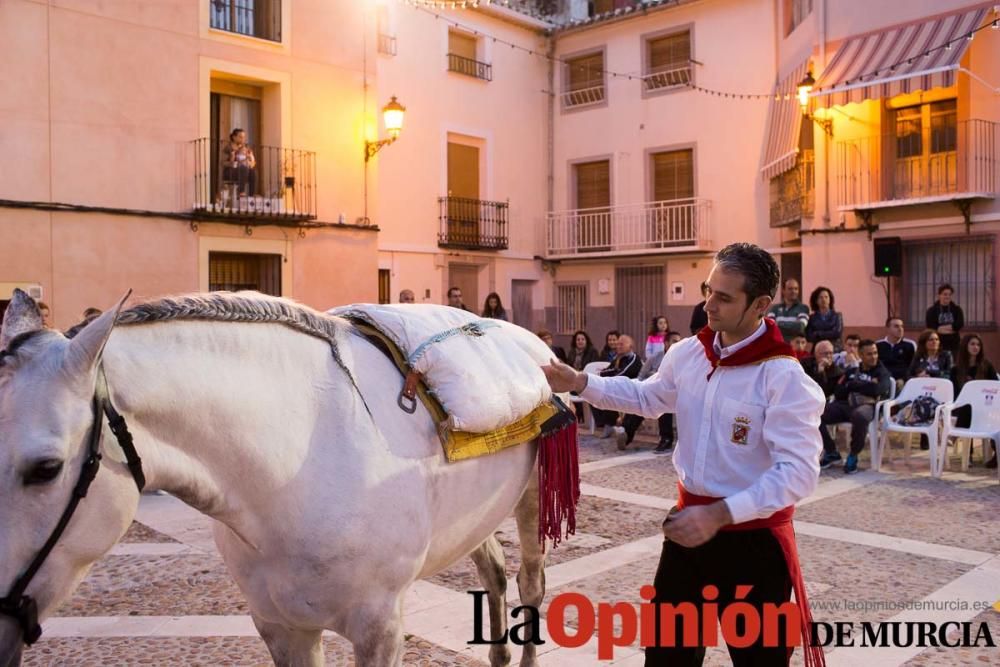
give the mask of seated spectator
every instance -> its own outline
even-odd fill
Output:
[[[833,344],[829,341],[821,341],[814,346],[813,355],[800,360],[801,364],[807,375],[819,385],[828,399],[834,394],[834,390],[841,377],[845,373],[843,369],[838,367],[834,362]]]
[[[951,379],[954,387],[955,397],[959,396],[961,389],[966,382],[973,380],[995,380],[999,379],[996,368],[985,356],[985,349],[981,338],[975,334],[968,334],[962,338],[956,361],[951,371]],[[971,424],[971,406],[964,406],[954,410],[953,414],[956,418],[956,425],[965,429]],[[997,465],[996,444],[993,444],[993,456],[986,462],[986,467],[995,469]]]
[[[618,330],[611,330],[606,335],[606,342],[599,355],[599,359],[611,363],[617,355],[617,343],[618,339],[621,334]]]
[[[952,357],[950,352],[942,348],[941,336],[935,331],[928,329],[919,336],[915,354],[908,371],[908,377],[919,377],[950,378],[952,363]]]
[[[674,343],[678,342],[682,339],[682,335],[676,331],[669,331],[668,334],[668,342],[667,349],[669,349],[669,346],[674,344]]]
[[[564,363],[567,361],[565,350],[561,347],[555,346],[553,337],[550,331],[542,329],[538,331],[536,335],[549,346],[556,358]]]
[[[658,355],[662,356],[666,348],[669,325],[668,319],[663,315],[653,317],[651,324],[650,329],[647,335],[644,351],[644,360]]]
[[[805,334],[808,342],[814,344],[822,340],[828,340],[832,342],[836,351],[841,348],[841,339],[843,331],[843,322],[842,315],[835,310],[835,300],[831,290],[825,287],[819,286],[811,293],[810,300],[811,313],[806,327]]]
[[[791,343],[792,339],[800,335],[804,335],[809,318],[809,308],[800,301],[800,288],[797,280],[790,278],[784,282],[782,290],[782,301],[773,305],[767,313],[774,319],[780,330],[785,341]]]
[[[708,324],[707,315],[704,309],[708,295],[708,286],[707,282],[703,282],[699,288],[704,299],[693,308],[690,324],[690,330],[692,335],[696,335],[700,331]]]
[[[960,332],[964,325],[964,314],[961,308],[953,300],[954,289],[950,284],[944,283],[938,287],[938,297],[936,302],[926,311],[925,324],[927,328],[936,331],[940,336],[942,349],[949,351],[954,356],[959,350]]]
[[[642,366],[642,362],[634,351],[633,339],[625,334],[617,339],[618,354],[610,366],[600,372],[600,376],[607,377],[621,376],[636,379]],[[592,408],[596,427],[604,427],[602,437],[606,438],[611,435],[613,428],[619,421],[619,412]],[[634,436],[635,430],[629,435],[623,428],[618,434],[618,449],[624,449]],[[641,424],[641,417],[637,422]],[[638,423],[634,428],[638,429]]]
[[[803,334],[795,334],[789,342],[793,352],[798,360],[801,361],[809,356],[808,345],[806,338]]]
[[[819,467],[826,469],[842,458],[827,427],[835,424],[848,422],[852,425],[850,451],[844,466],[844,474],[851,474],[858,471],[858,454],[863,450],[868,425],[873,420],[875,404],[880,400],[888,398],[892,381],[889,371],[880,363],[878,348],[873,340],[867,339],[860,342],[861,364],[857,367],[847,369],[835,387],[834,396],[835,400],[827,404],[821,419],[820,432],[824,448]]]
[[[838,366],[841,370],[845,370],[846,368],[859,366],[860,361],[859,346],[861,339],[860,335],[851,333],[847,335],[844,341],[844,349],[834,354],[834,364]]]
[[[492,292],[487,295],[481,315],[481,317],[509,321],[507,314],[501,302],[500,296],[496,292]]]
[[[917,346],[913,340],[904,338],[905,333],[903,320],[898,317],[889,317],[886,321],[886,336],[877,342],[879,357],[880,361],[889,371],[896,382],[898,390],[908,377],[909,369],[915,355]]]
[[[413,291],[409,289],[404,289],[400,291],[398,301],[401,304],[411,304],[415,303],[415,295]]]
[[[571,341],[571,347],[567,355],[567,363],[572,366],[575,370],[582,371],[588,364],[599,360],[597,351],[594,347],[588,334],[584,330],[579,330],[573,333]]]
[[[37,304],[42,317],[43,327],[47,329],[52,329],[51,314],[51,309],[46,303],[42,301],[38,301]]]

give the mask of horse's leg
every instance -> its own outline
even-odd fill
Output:
[[[324,653],[321,639],[322,635],[322,630],[297,630],[280,625],[264,621],[255,615],[251,614],[255,626],[268,647],[275,664],[279,667],[322,667],[324,663]]]
[[[394,602],[384,601],[384,605],[371,603],[355,610],[348,632],[354,647],[356,667],[402,667],[403,641],[401,604],[402,594],[397,598]]]
[[[491,640],[496,640],[505,635],[507,630],[506,617],[507,612],[506,601],[506,590],[507,586],[505,566],[505,556],[502,548],[495,536],[491,535],[478,547],[470,555],[477,568],[480,581],[487,593],[490,618],[490,632]],[[503,667],[509,664],[511,655],[506,643],[492,645],[490,651],[490,667]]]
[[[517,524],[522,557],[517,579],[521,605],[528,605],[539,609],[543,600],[545,592],[544,565],[547,543],[540,543],[538,539],[539,521],[539,491],[537,469],[530,477],[529,483],[515,508],[515,516]],[[535,667],[537,663],[535,643],[529,642],[524,644],[520,667]]]

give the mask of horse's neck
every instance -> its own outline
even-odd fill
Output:
[[[113,400],[132,428],[151,489],[162,489],[209,515],[228,523],[227,518],[266,500],[270,491],[288,486],[306,465],[320,407],[351,406],[348,381],[330,382],[330,353],[328,344],[279,325],[175,322],[117,329],[103,356]]]

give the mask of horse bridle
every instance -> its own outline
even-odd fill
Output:
[[[88,451],[68,504],[48,539],[26,569],[15,581],[8,594],[0,600],[0,615],[6,615],[16,620],[22,631],[24,643],[30,646],[40,638],[42,630],[38,622],[38,612],[36,600],[25,594],[27,588],[44,563],[68,525],[81,500],[87,495],[90,486],[99,471],[102,457],[100,450],[102,431],[101,415],[106,416],[110,427],[125,455],[128,468],[141,494],[146,483],[140,458],[134,446],[132,437],[122,416],[116,411],[111,402],[103,366],[99,366],[93,404],[93,423],[89,437]]]

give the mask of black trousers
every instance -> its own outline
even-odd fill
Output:
[[[852,426],[850,444],[850,453],[857,455],[863,450],[868,426],[874,418],[874,405],[862,405],[852,408],[847,401],[834,401],[826,405],[821,419],[820,432],[825,453],[837,453],[836,444],[826,427],[835,424],[849,422]]]
[[[661,441],[666,440],[673,441],[673,423],[674,415],[671,413],[665,413],[658,418],[658,426],[659,436]],[[628,437],[630,443],[644,420],[643,416],[628,414],[623,418],[623,426]]]
[[[778,605],[790,599],[792,584],[781,548],[769,529],[721,532],[708,542],[698,547],[687,548],[665,540],[654,582],[656,593],[653,603],[670,603],[693,602],[698,606],[700,614],[704,586],[711,584],[719,589],[717,601],[720,619],[727,605],[734,600],[736,585],[753,585],[752,591],[744,600],[760,610],[766,601]],[[757,643],[746,648],[727,647],[734,667],[775,667],[788,665],[793,650],[785,645],[785,631],[782,627],[778,647],[764,647],[760,638]],[[705,647],[647,647],[645,654],[645,667],[700,667],[705,657]],[[683,636],[683,618],[678,613],[675,629],[678,643]],[[724,641],[720,629],[718,642]],[[656,627],[661,624],[658,613]]]

